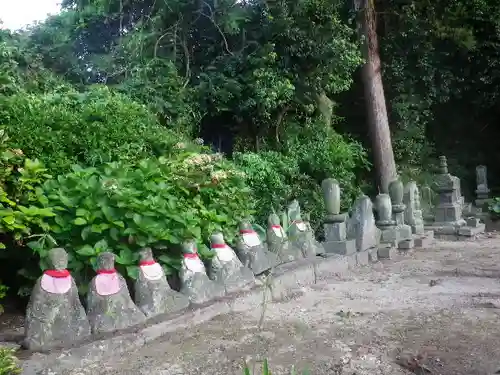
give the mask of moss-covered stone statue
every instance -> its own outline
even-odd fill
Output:
[[[273,253],[277,254],[279,263],[287,263],[298,259],[303,258],[302,250],[290,243],[286,234],[280,223],[280,219],[278,215],[273,213],[268,217],[267,240],[268,250]]]
[[[227,293],[235,292],[254,285],[255,279],[252,271],[243,265],[232,248],[226,244],[223,234],[218,232],[212,234],[210,239],[211,245],[211,250],[215,253],[211,261],[210,276],[211,279],[221,284],[225,287]]]
[[[266,247],[262,243],[258,235],[254,230],[249,221],[242,221],[239,226],[240,228],[239,235],[237,239],[236,248],[238,256],[244,266],[250,268],[255,275],[259,275],[269,270],[277,264],[277,255],[268,251]]]
[[[104,252],[98,255],[97,263],[98,265],[97,275],[91,280],[89,289],[88,300],[88,316],[91,327],[93,333],[99,333],[110,332],[127,328],[142,323],[146,320],[145,316],[133,302],[128,289],[125,279],[115,269],[115,254],[108,252]]]
[[[204,264],[198,254],[196,244],[194,240],[188,240],[183,242],[182,246],[183,258],[180,274],[181,284],[180,292],[188,297],[191,302],[195,304],[201,304],[218,297],[222,297],[226,294],[223,285],[213,282],[208,276]]]
[[[77,287],[73,278],[67,269],[68,256],[65,250],[61,248],[55,248],[49,251],[48,258],[50,266],[37,281],[32,291],[26,314],[25,325],[25,337],[24,346],[30,350],[44,351],[56,346],[84,339],[91,335],[90,326],[84,309],[80,301]]]
[[[160,314],[176,312],[185,308],[189,305],[189,299],[184,295],[172,289],[169,285],[162,267],[153,257],[152,249],[145,248],[140,251],[139,273],[135,283],[135,302],[142,312],[149,318]]]
[[[298,201],[294,199],[288,207],[288,214],[290,222],[290,234],[289,239],[292,244],[297,247],[300,248],[304,257],[314,257],[317,255],[321,255],[325,253],[323,246],[315,239],[315,235],[308,221],[302,219],[300,207]]]

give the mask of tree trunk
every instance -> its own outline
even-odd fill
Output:
[[[372,145],[375,169],[377,176],[377,180],[378,188],[381,193],[388,193],[388,185],[396,176],[396,169],[387,112],[381,72],[381,64],[377,34],[376,29],[376,15],[373,0],[355,0],[355,6],[359,16],[358,26],[363,42],[363,52],[366,63],[362,68],[362,79],[364,87],[368,123]]]

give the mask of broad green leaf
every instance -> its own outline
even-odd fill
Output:
[[[74,224],[79,226],[87,224],[87,222],[84,218],[80,217],[76,218],[73,222]]]
[[[89,245],[84,245],[84,246],[77,250],[76,251],[77,254],[84,256],[92,256],[96,255],[96,249]]]

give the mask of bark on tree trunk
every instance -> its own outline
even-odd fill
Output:
[[[359,16],[358,27],[363,39],[363,52],[366,63],[362,68],[362,77],[364,88],[369,130],[372,143],[375,170],[377,175],[378,188],[381,193],[388,193],[388,185],[396,176],[396,169],[387,112],[384,92],[381,71],[381,64],[377,34],[376,29],[376,15],[373,0],[355,0],[355,6]]]

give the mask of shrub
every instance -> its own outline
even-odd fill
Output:
[[[1,279],[0,281],[0,301],[4,298],[5,298],[8,288],[8,287],[2,284]],[[3,307],[0,303],[0,314],[3,313]]]
[[[236,163],[245,173],[247,177],[247,182],[256,196],[258,211],[256,215],[260,222],[264,222],[272,209],[279,211],[293,199],[299,199],[303,209],[311,213],[311,220],[315,228],[325,214],[323,197],[320,185],[323,179],[330,177],[336,178],[342,188],[342,208],[347,210],[356,196],[360,193],[359,184],[356,177],[360,169],[366,169],[368,165],[365,152],[359,144],[316,124],[308,124],[299,133],[289,138],[282,152],[267,151],[258,153],[234,153],[234,159]]]
[[[8,348],[0,347],[0,375],[12,375],[21,374],[21,369],[19,368],[17,359],[14,354],[15,350]]]
[[[54,91],[47,94],[38,94],[21,93],[8,96],[0,96],[0,122],[11,135],[10,147],[22,149],[29,157],[36,157],[46,165],[49,170],[59,173],[70,170],[71,165],[76,164],[87,166],[93,166],[108,162],[117,161],[133,162],[148,157],[168,154],[181,139],[176,133],[161,126],[154,115],[143,105],[133,101],[125,95],[112,91],[105,86],[97,85],[82,93],[66,88],[62,92]]]
[[[80,286],[83,294],[96,266],[96,257],[100,252],[111,251],[116,254],[117,268],[127,276],[136,278],[139,248],[152,247],[168,275],[180,267],[180,254],[178,246],[185,238],[197,239],[202,257],[207,257],[209,253],[204,245],[208,243],[209,235],[216,230],[222,230],[230,243],[237,232],[238,220],[252,214],[253,201],[241,175],[234,165],[216,154],[200,154],[188,152],[180,152],[176,156],[144,159],[136,163],[115,162],[96,167],[83,168],[75,165],[71,172],[45,183],[44,188],[47,196],[46,207],[52,207],[58,215],[49,219],[50,233],[57,245],[66,248],[69,254],[69,268]],[[45,269],[45,257],[51,244],[44,235],[28,244],[41,258],[40,268]]]

